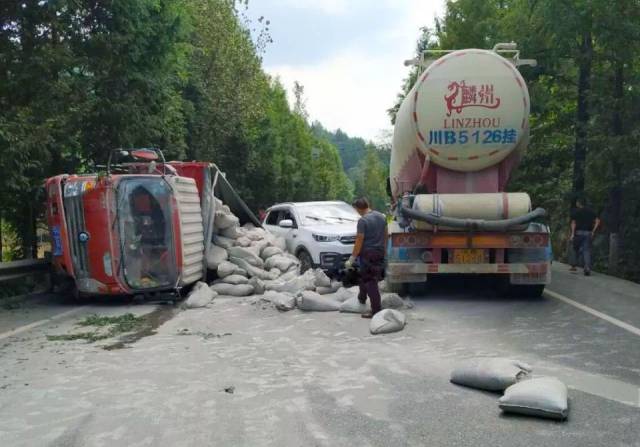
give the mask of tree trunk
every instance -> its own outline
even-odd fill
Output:
[[[610,274],[614,274],[618,273],[619,263],[619,253],[621,244],[620,235],[620,230],[622,218],[622,189],[621,178],[622,174],[621,163],[614,150],[614,156],[610,157],[613,177],[613,183],[609,190],[609,207],[610,205],[609,226],[610,233],[609,242],[609,249],[608,270]],[[624,87],[624,65],[622,61],[617,61],[616,66],[614,80],[614,106],[612,120],[612,132],[615,137],[621,137],[624,133],[622,116]],[[620,138],[617,138],[615,144],[621,144]]]
[[[0,212],[0,262],[4,261],[3,260],[3,235],[2,228],[3,218],[1,210]]]
[[[576,133],[574,152],[573,183],[573,200],[572,206],[575,206],[575,200],[580,196],[584,196],[585,182],[585,169],[587,150],[587,132],[589,116],[588,99],[589,92],[593,53],[593,45],[591,31],[584,31],[582,38],[582,42],[580,48],[579,62],[578,93]]]

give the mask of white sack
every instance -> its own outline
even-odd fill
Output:
[[[286,241],[283,237],[277,236],[273,238],[272,246],[280,248],[285,253],[287,249],[286,245]]]
[[[233,226],[237,227],[239,224],[239,219],[234,215],[230,213],[227,213],[222,209],[215,212],[214,223],[216,227],[220,230],[224,230]]]
[[[244,259],[250,264],[256,267],[262,268],[264,265],[264,263],[260,257],[256,255],[253,251],[247,248],[241,247],[231,247],[228,251],[230,257]]]
[[[347,288],[342,287],[338,289],[338,291],[334,294],[334,298],[339,301],[342,302],[346,301],[354,297],[357,297],[358,293],[358,292],[357,288],[351,288],[347,289]]]
[[[252,241],[248,238],[245,236],[241,236],[243,237],[239,237],[236,241],[236,245],[242,247],[248,247],[251,245]]]
[[[259,241],[264,239],[266,235],[266,231],[265,230],[261,228],[256,228],[248,229],[244,228],[247,230],[245,233],[248,238],[253,241]]]
[[[242,284],[236,285],[224,283],[218,283],[210,286],[211,289],[221,295],[241,297],[248,296],[253,294],[253,287],[248,284]]]
[[[227,276],[220,281],[222,282],[234,285],[244,284],[248,284],[249,280],[244,276],[236,274],[232,274],[232,275]]]
[[[213,237],[213,242],[218,246],[227,249],[235,245],[235,241],[232,239],[226,238],[226,237],[214,234]]]
[[[303,311],[338,311],[340,307],[340,303],[339,302],[318,294],[312,291],[304,291],[297,297],[296,302],[298,308]]]
[[[281,271],[287,271],[291,266],[296,265],[296,261],[284,256],[278,255],[268,258],[264,263],[264,267],[269,270],[273,268],[277,268]]]
[[[505,412],[515,413],[534,416],[563,420],[567,418],[568,414],[568,393],[566,385],[557,379],[552,377],[542,377],[540,378],[534,378],[517,383],[507,388],[504,395],[499,400],[499,407]]]
[[[276,308],[281,311],[289,311],[295,308],[296,304],[296,299],[294,295],[287,293],[271,291],[266,291],[264,297],[264,298],[274,304]]]
[[[209,305],[212,301],[217,295],[217,293],[209,288],[206,283],[202,282],[197,282],[194,286],[192,290],[189,294],[184,304],[187,309],[201,308]]]
[[[247,272],[249,276],[258,278],[264,281],[273,280],[277,279],[280,275],[280,273],[276,268],[272,271],[268,272],[260,268],[256,267],[252,265],[245,259],[231,257],[229,261],[241,268]]]
[[[384,309],[402,309],[405,305],[404,301],[398,294],[394,293],[384,293],[381,297],[381,307]]]
[[[235,264],[228,261],[224,261],[218,266],[217,270],[217,274],[219,278],[224,278],[231,275],[239,275],[246,276],[247,272]]]
[[[267,246],[262,249],[261,254],[262,259],[265,260],[274,256],[283,254],[283,252],[280,248],[272,246]]]
[[[300,276],[296,276],[292,279],[287,281],[275,281],[267,285],[267,290],[272,290],[280,292],[287,292],[295,294],[307,290],[315,290],[315,279],[313,271],[309,270]]]
[[[236,240],[244,235],[239,231],[238,227],[232,226],[219,232],[223,237],[235,240]]]
[[[494,391],[504,391],[505,389],[526,377],[532,370],[528,364],[522,362],[501,358],[484,358],[466,362],[455,368],[451,374],[451,382],[462,385],[485,390]]]
[[[314,270],[315,282],[316,287],[330,287],[331,285],[331,280],[325,273],[322,269],[319,268]]]
[[[360,313],[360,314],[371,311],[370,305],[367,301],[364,304],[359,302],[357,296],[353,296],[353,297],[341,303],[339,311],[345,313]]]
[[[370,325],[370,330],[371,334],[383,334],[396,332],[402,330],[406,324],[406,318],[404,314],[396,310],[390,309],[385,309],[375,314],[371,320]]]
[[[265,283],[260,279],[256,277],[252,277],[248,282],[254,289],[254,294],[260,295],[264,293],[265,291]]]
[[[391,292],[390,288],[386,280],[381,280],[378,284],[379,291],[382,293],[387,292]]]
[[[224,248],[217,246],[213,244],[210,244],[209,251],[207,255],[207,269],[213,270],[217,269],[220,264],[228,259],[228,252]]]

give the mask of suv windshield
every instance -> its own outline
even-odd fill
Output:
[[[311,225],[319,223],[330,224],[337,224],[342,223],[357,222],[359,216],[355,210],[349,205],[345,203],[343,204],[311,205],[305,205],[297,207],[299,214],[303,220],[303,225]]]
[[[123,253],[124,278],[133,289],[148,289],[174,285],[177,279],[174,256],[171,214],[171,191],[166,182],[159,177],[151,178],[132,178],[123,180],[118,189],[118,212]]]

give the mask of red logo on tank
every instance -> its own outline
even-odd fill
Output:
[[[448,86],[449,94],[444,96],[448,112],[446,116],[451,116],[453,111],[461,113],[462,109],[469,107],[482,107],[492,109],[499,107],[500,103],[500,98],[494,95],[494,84],[467,85],[465,80],[459,82],[455,81],[451,82]]]

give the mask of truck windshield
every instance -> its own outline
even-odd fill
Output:
[[[171,286],[176,283],[177,277],[171,215],[171,189],[161,177],[125,178],[120,184],[118,190],[118,211],[123,261],[123,269],[125,280],[132,289],[150,289]]]

